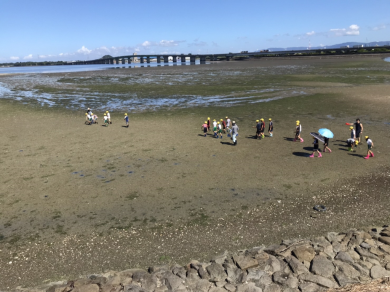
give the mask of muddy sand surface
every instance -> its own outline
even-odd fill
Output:
[[[130,128],[123,127],[123,111],[112,112],[113,125],[106,127],[99,125],[85,126],[83,112],[25,104],[12,100],[2,99],[0,159],[1,178],[0,191],[0,289],[22,285],[32,285],[110,269],[119,270],[134,267],[143,267],[170,262],[184,263],[192,258],[207,259],[216,253],[277,242],[284,238],[309,237],[349,228],[388,223],[390,217],[388,185],[390,181],[390,158],[387,154],[390,146],[388,109],[390,104],[389,64],[383,65],[385,80],[358,84],[330,79],[314,80],[304,74],[297,80],[285,79],[289,87],[305,87],[305,94],[267,102],[223,107],[198,107],[138,112],[130,115]],[[321,68],[362,66],[382,66],[379,57],[365,57],[358,60],[346,59],[263,60],[252,62],[228,62],[203,66],[187,66],[184,70],[219,70],[218,68],[246,70],[269,62],[271,66],[307,62],[321,73]],[[219,119],[228,116],[240,126],[238,146],[232,146],[230,138],[217,139],[201,136],[200,126],[208,116]],[[373,158],[365,161],[366,147],[363,143],[352,153],[348,153],[345,141],[349,136],[349,130],[345,123],[354,121],[359,116],[364,126],[364,135],[368,134],[375,144]],[[311,132],[324,127],[332,129],[335,135],[330,144],[333,153],[324,153],[322,158],[309,158],[312,148]],[[254,139],[254,119],[273,117],[275,125],[274,137],[261,140]],[[302,122],[304,143],[292,142],[296,119]],[[117,69],[103,72],[72,73],[72,78],[84,74],[119,74]],[[184,68],[145,68],[151,75],[163,69],[180,71]],[[312,209],[317,204],[325,205],[328,211],[319,213]],[[0,82],[12,82],[0,77]]]

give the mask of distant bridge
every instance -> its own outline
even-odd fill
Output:
[[[372,51],[375,53],[374,49],[383,48],[390,48],[389,46],[380,47],[376,46],[371,47],[336,48],[326,49],[301,50],[277,51],[244,52],[234,53],[202,54],[151,54],[129,55],[101,59],[69,62],[74,65],[99,64],[128,64],[137,62],[142,63],[149,63],[153,61],[160,63],[168,63],[170,58],[174,64],[178,62],[185,63],[188,58],[191,63],[195,63],[196,59],[200,60],[201,64],[206,62],[206,58],[211,61],[226,60],[255,57],[283,57],[288,56],[311,55],[333,55],[356,54],[359,50],[363,49],[367,51]]]

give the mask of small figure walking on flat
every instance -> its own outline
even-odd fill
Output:
[[[370,136],[365,136],[366,141],[368,146],[367,156],[363,158],[368,159],[371,157],[374,157],[374,154],[371,149],[373,149],[371,148],[375,146],[374,145],[373,141],[368,137]]]
[[[304,142],[304,140],[300,137],[302,129],[302,127],[299,120],[297,120],[296,123],[295,133],[295,137],[294,142],[297,140],[300,140],[300,142]]]
[[[272,118],[269,118],[269,127],[268,132],[270,137],[273,137],[273,123]]]
[[[261,124],[259,120],[256,120],[256,125],[252,127],[255,128],[256,128],[256,132],[255,136],[256,134],[256,138],[257,140],[260,136],[261,130]]]
[[[236,146],[237,145],[237,141],[238,131],[239,129],[238,124],[237,126],[234,120],[232,123],[233,127],[232,125],[232,140],[234,145]]]
[[[109,124],[112,124],[109,111],[106,111],[107,117]]]
[[[265,131],[265,123],[263,118],[261,118],[260,121],[261,126],[260,133],[261,139],[264,139],[265,137],[264,133]]]
[[[314,154],[317,152],[318,154],[318,158],[321,158],[322,156],[322,155],[319,150],[319,143],[317,138],[313,137],[314,141],[313,142],[314,146],[313,147],[313,151],[311,155],[308,157],[314,158]]]
[[[204,133],[204,137],[207,137],[208,128],[208,124],[207,121],[205,121],[202,126],[203,131]]]
[[[222,126],[220,122],[218,122],[217,125],[218,131],[218,135],[219,133],[221,140],[223,138],[222,133]],[[218,139],[218,136],[217,137]]]
[[[126,123],[126,126],[128,129],[129,125],[129,118],[126,112],[124,115],[125,116],[124,119]]]
[[[104,123],[107,128],[109,124],[108,118],[106,113],[104,113]]]
[[[329,138],[324,137],[324,145],[323,152],[325,153],[327,149],[329,152],[330,153],[332,152],[330,148],[328,147],[329,143]]]
[[[210,117],[208,117],[207,122],[208,127],[208,131],[210,131],[211,124]]]
[[[222,119],[220,119],[221,125],[222,123],[223,133],[227,134],[226,133],[226,122]]]

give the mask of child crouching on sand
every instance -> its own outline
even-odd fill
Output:
[[[314,137],[313,136],[314,141],[313,142],[314,145],[312,155],[308,156],[312,158],[314,157],[314,153],[317,152],[318,154],[319,159],[321,156],[322,158],[322,156],[319,150],[319,146],[318,139]]]
[[[369,136],[365,136],[366,141],[368,146],[367,156],[363,158],[368,159],[371,157],[369,156],[374,157],[374,154],[371,149],[372,149],[373,146],[374,148],[374,144],[372,140],[368,138],[370,137]]]

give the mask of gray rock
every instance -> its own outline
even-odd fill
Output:
[[[335,232],[328,232],[326,236],[326,238],[329,242],[334,243],[332,242],[337,242],[338,240],[338,236],[339,234]]]
[[[196,281],[200,279],[199,276],[198,271],[192,268],[188,270],[187,273],[187,279],[194,281]]]
[[[359,264],[364,268],[368,269],[369,271],[373,266],[373,264],[369,262],[361,261],[359,261],[358,264]]]
[[[245,270],[251,268],[257,267],[259,264],[257,260],[253,258],[246,256],[239,255],[233,257],[234,262],[243,270]]]
[[[362,242],[360,245],[360,247],[367,249],[370,249],[371,247],[371,245],[365,242]]]
[[[258,262],[259,266],[259,268],[264,270],[264,269],[266,266],[269,259],[269,254],[268,254],[264,252],[262,252],[258,253],[255,257],[255,258]]]
[[[241,275],[245,273],[246,276],[246,272],[242,271],[242,270],[237,268],[234,264],[228,264],[226,263],[222,266],[226,269],[227,277],[227,281],[230,283],[240,283],[241,279],[242,281],[243,275]]]
[[[168,292],[168,288],[164,285],[165,286],[161,286],[156,288],[155,289],[153,292]],[[120,292],[120,290],[118,291],[114,291],[116,292]],[[194,291],[189,291],[192,292],[196,292]]]
[[[369,270],[368,270],[364,268],[360,265],[358,263],[354,263],[352,264],[351,264],[353,268],[354,268],[362,275],[367,275],[368,277],[369,273]]]
[[[222,265],[215,263],[213,263],[206,268],[210,276],[211,280],[216,281],[218,281],[225,280],[227,276],[223,267],[222,266]]]
[[[386,254],[379,249],[375,247],[371,247],[370,250],[371,253],[379,257],[380,258],[384,256]]]
[[[198,292],[209,291],[209,290],[212,285],[212,283],[207,280],[200,279],[196,281],[188,281],[188,279],[185,283],[186,286],[188,286],[188,290],[192,292]]]
[[[316,256],[312,261],[311,268],[311,272],[317,275],[319,275],[328,278],[332,277],[333,273],[335,269],[333,263],[326,258],[321,256]]]
[[[206,280],[210,279],[210,277],[207,271],[202,267],[200,267],[198,271],[199,276],[203,279],[207,279]]]
[[[315,256],[315,252],[313,248],[310,246],[299,246],[292,251],[292,252],[295,257],[301,262],[306,261],[310,262],[314,257]]]
[[[170,270],[168,265],[159,265],[151,267],[150,266],[149,271],[150,273],[165,272],[169,270]]]
[[[339,271],[343,272],[348,278],[352,278],[355,279],[359,277],[360,276],[360,272],[358,271],[350,265],[350,263],[341,262],[341,261],[336,260],[333,262],[336,267],[337,267]]]
[[[183,279],[187,278],[186,277],[186,271],[184,267],[182,266],[177,265],[172,268],[172,272],[173,274],[178,276]]]
[[[390,246],[388,245],[383,245],[379,246],[379,249],[384,252],[388,254],[390,254]]]
[[[360,282],[359,281],[355,279],[352,279],[346,276],[343,272],[339,271],[335,273],[335,278],[338,284],[342,287],[347,286],[345,285],[352,284]]]
[[[381,231],[380,234],[381,236],[390,237],[390,230],[389,229],[385,229]]]
[[[348,253],[341,251],[336,255],[335,259],[338,260],[339,260],[346,263],[353,263],[354,261],[351,256]]]
[[[264,291],[265,289],[265,288],[269,286],[274,283],[273,282],[271,276],[266,273],[262,274],[259,280],[255,282],[256,286],[262,288]]]
[[[381,278],[388,277],[390,276],[390,272],[388,271],[384,268],[378,265],[377,266],[373,266],[370,271],[370,274],[371,278],[376,279]]]
[[[270,246],[265,248],[264,251],[265,252],[271,255],[275,256],[279,254],[280,252],[284,251],[287,247],[284,245],[272,245]]]
[[[297,259],[295,257],[289,256],[291,257],[287,257],[286,260],[293,272],[294,273],[298,275],[309,272],[307,268]]]
[[[380,266],[381,265],[379,261],[371,258],[366,258],[366,261],[374,265],[376,265]]]
[[[291,275],[280,272],[275,272],[272,277],[274,282],[281,285],[285,287],[293,288],[297,288],[298,286],[298,279]]]
[[[321,291],[321,287],[314,283],[308,283],[306,282],[301,284],[300,283],[299,287],[302,292],[317,292]]]
[[[327,288],[336,288],[337,286],[337,284],[329,279],[326,278],[318,275],[315,275],[308,273],[304,274],[299,275],[299,280],[304,281],[311,282]]]
[[[345,246],[340,246],[342,245],[338,242],[333,242],[332,245],[333,250],[336,254],[337,253],[341,251],[345,251]]]
[[[270,285],[266,287],[265,286],[264,292],[281,292],[281,289],[279,285],[275,284],[272,284]]]
[[[275,257],[271,255],[270,254],[268,261],[267,260],[267,265],[265,266],[264,271],[269,272],[267,273],[273,274],[273,273],[281,270],[281,264],[279,260]]]
[[[256,281],[260,280],[261,276],[265,274],[265,272],[264,271],[252,268],[250,269],[248,269],[247,280],[248,281],[256,282]]]
[[[284,287],[283,292],[300,292],[300,290],[296,288],[291,288],[287,287],[289,288],[285,288]]]
[[[354,234],[351,238],[348,244],[348,247],[352,248],[353,247],[358,246],[363,242],[363,238],[359,235],[358,234]]]
[[[232,292],[236,292],[236,286],[232,284],[229,283],[224,286],[224,287],[227,291]]]
[[[262,292],[262,289],[258,287],[255,286],[254,283],[250,283],[248,284],[244,284],[237,286],[237,288],[236,292]]]
[[[223,288],[219,287],[213,287],[207,292],[225,292],[227,291]]]
[[[145,289],[140,287],[140,286],[134,284],[130,284],[130,285],[125,286],[123,291],[128,292],[150,292],[146,290]]]
[[[170,273],[165,273],[167,274],[164,274],[165,285],[167,286],[169,290],[174,290],[172,291],[178,290],[182,290],[186,289],[184,285],[183,284],[183,280],[180,278]]]
[[[356,247],[355,249],[357,253],[361,256],[374,259],[377,260],[379,260],[379,258],[375,255],[368,251],[368,250],[360,248],[361,247]]]
[[[385,267],[387,269],[385,270],[390,270],[390,263],[387,263]]]
[[[347,252],[351,257],[354,261],[360,260],[360,255],[356,252],[353,250],[348,250]]]
[[[390,237],[384,236],[378,238],[379,241],[388,245],[390,245]]]

